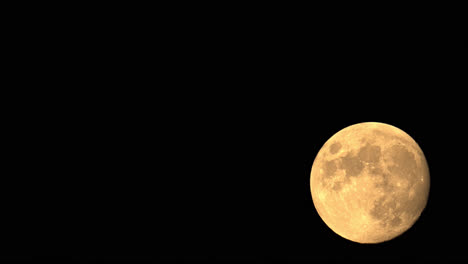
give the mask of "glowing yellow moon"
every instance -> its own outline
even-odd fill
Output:
[[[378,243],[390,240],[400,235],[407,230],[416,222],[426,205],[429,193],[430,181],[429,171],[426,159],[418,144],[406,133],[398,128],[387,124],[374,122],[366,122],[353,125],[345,128],[333,135],[321,148],[314,161],[311,172],[310,185],[314,205],[323,221],[337,234],[349,240],[361,243]]]

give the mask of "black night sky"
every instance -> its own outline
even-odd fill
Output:
[[[297,40],[298,46],[289,43],[271,48],[260,45],[253,51],[241,51],[233,55],[230,48],[202,49],[201,55],[195,54],[187,68],[174,75],[171,92],[158,92],[158,111],[147,112],[134,122],[140,124],[148,122],[149,129],[140,136],[133,159],[135,163],[126,170],[134,179],[116,184],[124,189],[131,188],[130,198],[118,198],[125,209],[139,217],[127,216],[117,221],[115,239],[104,238],[113,245],[106,254],[128,254],[157,257],[164,260],[216,261],[231,260],[278,261],[301,260],[305,261],[418,260],[441,260],[466,258],[461,240],[466,234],[464,226],[464,202],[463,149],[466,144],[464,140],[464,106],[460,86],[460,51],[449,44],[409,38],[404,42],[378,42],[362,46],[334,42],[317,44],[308,38]],[[313,160],[323,143],[333,134],[346,126],[364,121],[377,121],[391,124],[404,130],[419,143],[429,163],[431,175],[431,187],[428,205],[414,227],[395,240],[375,245],[363,245],[348,241],[333,233],[321,220],[314,208],[309,190],[309,176]],[[111,191],[117,197],[122,191]],[[211,51],[213,58],[205,58]],[[187,85],[188,90],[178,90]]]
[[[5,200],[12,194],[36,205],[32,216],[38,227],[17,235],[29,222],[28,217],[10,221],[2,256],[16,254],[44,257],[61,256],[85,263],[102,260],[125,260],[210,262],[237,261],[271,262],[292,261],[316,262],[329,261],[466,260],[466,154],[466,95],[466,44],[454,27],[433,25],[384,23],[376,25],[365,20],[345,23],[303,15],[273,16],[265,20],[234,16],[228,20],[223,14],[187,17],[177,13],[167,18],[140,15],[131,23],[120,16],[114,20],[105,19],[86,25],[78,23],[61,31],[61,44],[40,46],[29,54],[56,54],[57,59],[41,55],[35,59],[34,76],[20,77],[38,85],[61,87],[59,92],[46,89],[20,95],[19,102],[27,107],[14,108],[20,118],[14,118],[22,144],[18,156],[27,155],[31,162],[21,162],[17,167],[35,176],[30,199],[9,188],[5,189]],[[428,204],[417,223],[401,236],[382,244],[364,245],[343,239],[327,227],[314,208],[309,183],[311,166],[323,143],[336,132],[352,124],[368,121],[388,123],[404,130],[418,142],[427,159],[431,175],[431,185]],[[39,44],[56,35],[55,31],[46,36],[45,26],[36,39]],[[31,255],[22,241],[31,241]],[[15,215],[10,206],[4,215]]]

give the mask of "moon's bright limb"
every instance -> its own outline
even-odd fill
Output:
[[[430,181],[428,165],[424,155],[417,143],[407,134],[398,128],[387,124],[374,122],[366,122],[353,125],[345,128],[333,135],[321,148],[313,163],[310,180],[311,190],[314,205],[323,221],[337,234],[349,240],[361,243],[378,243],[393,239],[407,230],[416,222],[426,205],[429,192]]]

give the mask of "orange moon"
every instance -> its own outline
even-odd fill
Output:
[[[360,243],[378,243],[390,240],[400,235],[413,226],[426,206],[429,194],[430,182],[429,170],[426,159],[420,147],[407,133],[396,127],[387,124],[374,122],[367,122],[352,125],[341,130],[335,134],[322,146],[315,159],[311,170],[310,185],[313,202],[318,213],[327,226],[340,236],[349,240]]]

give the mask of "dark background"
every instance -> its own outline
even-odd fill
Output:
[[[10,157],[17,169],[13,182],[18,184],[32,174],[27,188],[5,188],[5,197],[28,207],[13,206],[5,211],[9,217],[11,236],[5,237],[2,255],[28,255],[38,258],[69,258],[84,262],[96,260],[199,261],[275,261],[298,260],[310,261],[467,259],[462,241],[467,235],[464,218],[466,180],[464,167],[465,131],[466,44],[456,29],[457,20],[448,20],[445,24],[414,21],[396,24],[395,19],[373,24],[374,18],[339,22],[326,16],[262,11],[265,17],[253,14],[193,13],[189,9],[162,17],[153,15],[125,15],[106,9],[64,24],[60,18],[50,19],[50,24],[26,24],[30,39],[19,42],[22,53],[12,66],[29,68],[14,82],[17,87],[34,86],[46,88],[21,92],[9,110],[16,151]],[[328,228],[316,212],[310,194],[309,179],[312,162],[324,142],[336,132],[352,124],[369,121],[383,122],[401,128],[416,140],[425,154],[430,167],[431,185],[428,205],[414,226],[398,238],[377,245],[362,245],[343,239]]]

